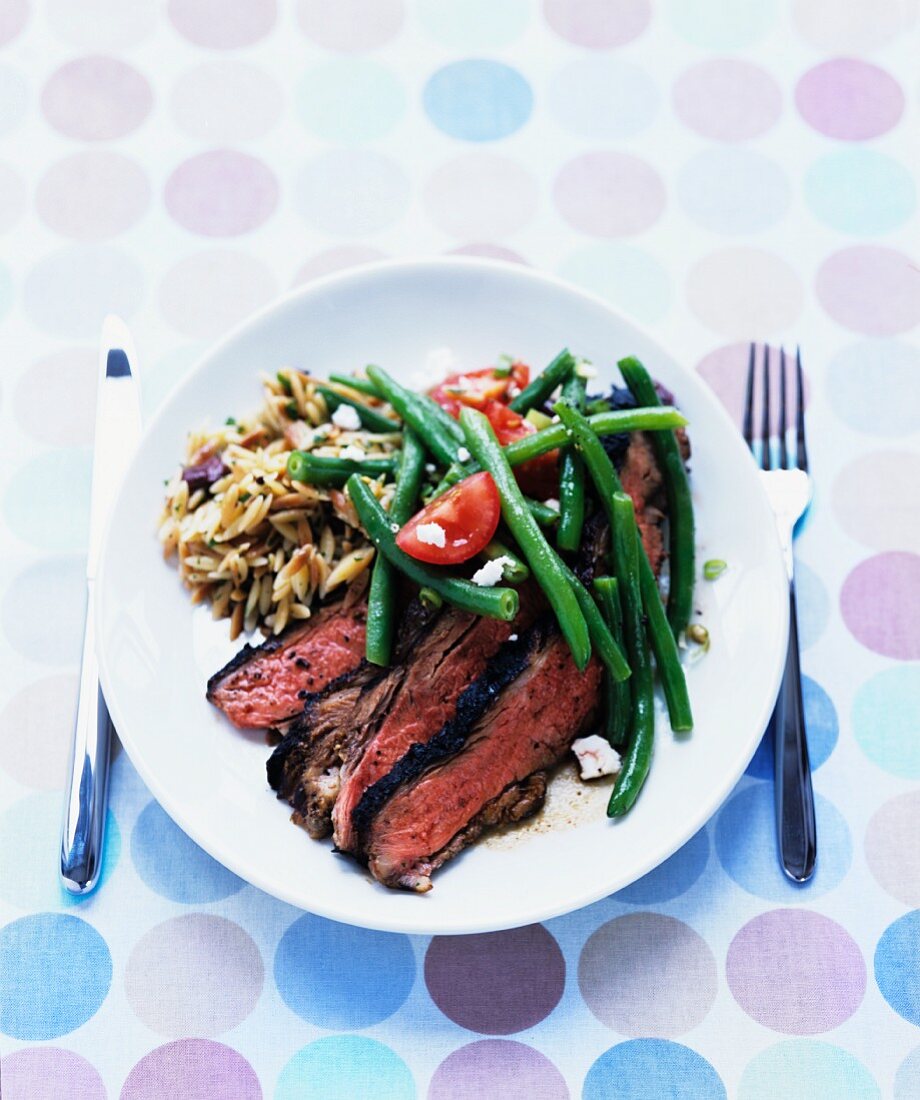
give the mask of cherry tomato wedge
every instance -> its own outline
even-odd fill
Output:
[[[451,565],[467,561],[482,551],[493,538],[499,522],[501,511],[499,493],[490,473],[483,471],[468,477],[426,506],[403,526],[396,536],[396,544],[413,558],[430,564]]]
[[[510,399],[509,390],[513,384],[518,390],[525,388],[529,382],[530,370],[525,364],[514,362],[507,371],[498,371],[491,367],[476,371],[453,374],[432,390],[430,396],[451,415],[458,418],[460,409],[464,405],[483,410],[490,401],[506,401]]]
[[[554,450],[514,467],[515,476],[523,492],[539,500],[558,495],[558,451]],[[534,425],[498,401],[491,401],[483,410],[494,430],[499,443],[504,446],[537,430]]]

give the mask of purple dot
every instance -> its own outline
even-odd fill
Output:
[[[165,188],[165,202],[170,215],[182,226],[192,232],[209,237],[230,237],[250,232],[266,221],[276,209],[279,192],[277,181],[268,167],[252,156],[231,150],[215,150],[197,155],[179,165],[168,179]]]
[[[345,245],[325,250],[313,256],[299,267],[294,277],[292,285],[299,285],[320,277],[353,267],[386,259],[388,254],[376,248],[360,245]]]
[[[735,59],[715,59],[700,63],[686,70],[675,83],[672,95],[675,112],[686,125],[703,136],[716,141],[742,141],[760,136],[777,123],[782,111],[782,93],[774,78],[765,70],[751,63]]]
[[[584,233],[602,237],[630,236],[643,232],[658,220],[665,206],[666,198],[663,182],[655,169],[645,161],[628,154],[612,152],[588,152],[572,159],[563,166],[556,178],[553,190],[554,201],[560,214],[570,225]]]
[[[24,28],[30,18],[30,10],[28,0],[4,0],[4,4],[0,8],[0,47],[16,37]]]
[[[131,1070],[121,1091],[120,1100],[161,1100],[165,1097],[180,1097],[184,1100],[262,1100],[263,1094],[256,1074],[249,1062],[235,1050],[221,1043],[192,1037],[157,1047],[138,1061]]]
[[[683,1034],[700,1024],[711,1009],[717,991],[717,967],[712,951],[699,934],[685,923],[672,917],[650,912],[637,912],[609,921],[592,934],[581,952],[578,971],[579,988],[590,1012],[606,1026],[628,1036],[670,1038]]]
[[[858,245],[839,250],[828,257],[818,270],[815,287],[818,299],[827,313],[842,326],[869,336],[890,336],[906,332],[920,322],[920,271],[908,256],[893,249],[874,245]]]
[[[73,154],[52,165],[39,182],[35,195],[36,209],[43,222],[57,233],[78,240],[88,241],[105,239],[123,233],[140,219],[149,205],[151,189],[145,172],[137,163],[119,153],[105,150],[89,150]]]
[[[215,49],[233,49],[251,45],[267,35],[277,20],[277,0],[248,0],[240,4],[228,4],[223,0],[169,0],[169,17],[176,30],[189,41],[199,46]]]
[[[864,647],[885,656],[903,660],[920,660],[920,617],[916,614],[920,601],[920,555],[906,552],[890,552],[874,556],[856,566],[845,579],[840,596],[841,613],[850,632]]]
[[[437,1068],[430,1083],[427,1100],[461,1100],[472,1095],[500,1097],[504,1100],[569,1100],[570,1093],[563,1077],[555,1065],[541,1052],[516,1041],[491,1039],[474,1042],[451,1053]]]
[[[71,1051],[54,1047],[25,1047],[0,1059],[0,1075],[5,1100],[57,1100],[63,1096],[73,1100],[106,1100],[106,1089],[98,1072],[85,1058]]]
[[[400,30],[405,19],[403,0],[337,0],[333,5],[326,0],[298,0],[297,17],[302,30],[311,40],[327,49],[350,53],[367,51],[378,47],[391,40]]]
[[[605,49],[626,44],[640,35],[646,28],[652,16],[648,0],[620,0],[614,5],[605,0],[544,0],[543,11],[546,22],[559,36],[579,46],[597,49]]]
[[[478,257],[528,265],[528,261],[516,251],[501,245],[483,242],[476,242],[454,248],[449,250],[448,254],[454,255]]]
[[[843,927],[823,915],[803,909],[776,909],[762,914],[744,925],[730,944],[726,962],[726,977],[733,996],[746,1013],[764,1026],[786,1034],[806,1035],[827,1031],[849,1019],[860,1005],[865,992],[867,976],[866,965],[858,946]]]
[[[899,83],[886,71],[865,61],[849,58],[838,58],[821,63],[804,74],[797,84],[795,98],[798,110],[807,123],[820,133],[839,140],[861,141],[876,137],[893,128],[901,117],[904,107],[904,95]]]
[[[485,1034],[502,1035],[520,1031],[538,1024],[552,1012],[562,996],[565,980],[565,961],[556,940],[542,925],[531,925],[510,931],[464,936],[439,936],[432,939],[425,959],[425,979],[431,997],[442,1012],[460,1026]]]
[[[42,109],[49,124],[65,136],[84,141],[101,141],[119,139],[139,127],[152,109],[153,95],[149,82],[135,69],[118,59],[104,56],[88,56],[68,62],[55,71],[44,86],[41,99]]]

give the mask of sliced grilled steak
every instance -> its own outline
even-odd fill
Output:
[[[424,745],[415,745],[389,773],[366,791],[351,816],[360,840],[360,850],[375,878],[387,885],[427,892],[432,871],[477,836],[490,820],[488,807],[506,792],[558,761],[596,714],[602,668],[594,658],[584,672],[576,670],[566,642],[548,617],[543,618],[515,643],[508,644],[459,698],[456,715]],[[527,808],[536,811],[539,800],[528,786]]]
[[[207,698],[238,727],[246,729],[275,727],[289,720],[303,709],[305,697],[322,689],[332,681],[358,666],[364,656],[366,629],[366,604],[362,602],[346,608],[344,601],[323,608],[310,618],[256,647],[246,645],[238,655],[208,681]]]

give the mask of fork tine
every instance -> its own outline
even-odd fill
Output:
[[[750,346],[743,420],[743,436],[749,448],[753,451],[753,406],[755,371],[755,343],[751,342]]]
[[[786,438],[787,425],[786,412],[786,360],[785,349],[781,346],[780,351],[779,407],[778,435],[779,439],[779,464],[782,469],[788,469],[788,456]]]
[[[804,400],[804,387],[800,348],[798,345],[796,351],[796,459],[798,468],[808,473],[808,460],[805,435]]]
[[[761,429],[762,441],[761,466],[763,470],[769,470],[771,466],[770,421],[770,345],[765,343],[763,354],[762,405],[762,414]]]

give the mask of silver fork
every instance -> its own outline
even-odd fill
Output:
[[[762,355],[761,410],[759,440],[754,425],[756,346],[752,341],[750,348],[742,435],[761,467],[760,476],[774,512],[789,581],[789,639],[784,676],[771,722],[775,749],[775,794],[778,843],[783,870],[788,877],[799,884],[808,881],[814,872],[817,848],[814,802],[802,696],[792,541],[796,524],[806,512],[812,497],[812,482],[809,476],[805,432],[802,368],[800,350],[796,348],[795,367],[796,408],[794,426],[787,426],[786,350],[780,348],[779,405],[776,438],[771,431],[770,384],[770,348],[764,344]],[[787,435],[794,436],[794,446],[790,447]]]

